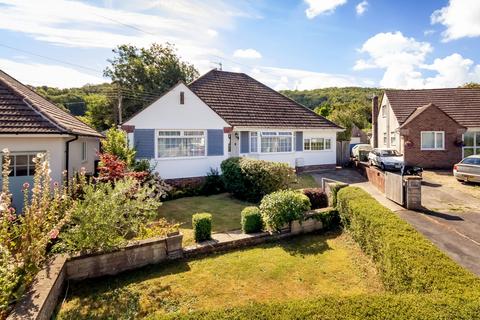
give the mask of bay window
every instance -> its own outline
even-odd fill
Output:
[[[331,139],[327,138],[307,138],[305,139],[304,140],[304,150],[307,151],[331,150]]]
[[[205,132],[198,130],[164,130],[158,131],[157,158],[180,157],[192,157],[205,156]]]
[[[444,145],[445,135],[444,131],[422,131],[421,134],[421,149],[424,150],[444,150]]]
[[[261,132],[261,153],[284,152],[292,152],[293,140],[293,136],[292,132]]]

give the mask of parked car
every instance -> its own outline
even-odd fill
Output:
[[[467,182],[475,182],[480,183],[480,155],[473,155],[465,158],[460,162],[454,165],[453,169],[453,173],[455,177],[458,181]]]
[[[397,150],[393,149],[386,149],[376,148],[369,152],[368,158],[370,165],[374,165],[379,167],[383,170],[400,170],[404,163],[403,156]]]
[[[353,145],[351,152],[352,158],[356,159],[360,161],[364,161],[364,162],[368,161],[368,156],[369,152],[373,149],[370,144],[358,144],[354,146]]]

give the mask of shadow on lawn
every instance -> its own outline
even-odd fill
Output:
[[[336,238],[341,235],[341,230],[335,230],[324,233],[304,235],[297,238],[290,239],[284,240],[277,244],[281,247],[292,256],[299,256],[314,255],[321,254],[328,250],[333,249],[328,245],[327,240]],[[291,240],[295,239],[295,241]]]

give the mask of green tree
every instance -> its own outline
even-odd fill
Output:
[[[468,82],[470,83],[466,83],[460,87],[464,88],[468,88],[472,89],[473,88],[478,88],[476,89],[480,88],[480,83],[472,82]]]
[[[164,45],[158,44],[153,44],[148,48],[138,48],[132,45],[122,45],[113,50],[115,57],[107,61],[112,65],[104,69],[104,75],[112,80],[113,83],[118,86],[124,96],[123,103],[123,117],[127,118],[142,108],[153,100],[155,96],[160,96],[174,85],[180,81],[190,82],[200,75],[193,65],[180,60],[173,45],[168,43]]]
[[[86,105],[86,112],[82,119],[93,127],[100,131],[105,130],[115,125],[114,115],[113,111],[114,103],[110,98],[104,95],[100,94],[90,94],[83,97]]]
[[[125,161],[126,164],[130,167],[134,166],[136,152],[134,149],[129,147],[128,142],[127,135],[125,132],[114,127],[113,127],[108,130],[106,134],[106,138],[102,140],[102,152],[112,154],[116,156],[121,160]]]

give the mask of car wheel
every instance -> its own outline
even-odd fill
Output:
[[[385,166],[382,162],[380,165],[381,170],[384,171],[385,171]]]

